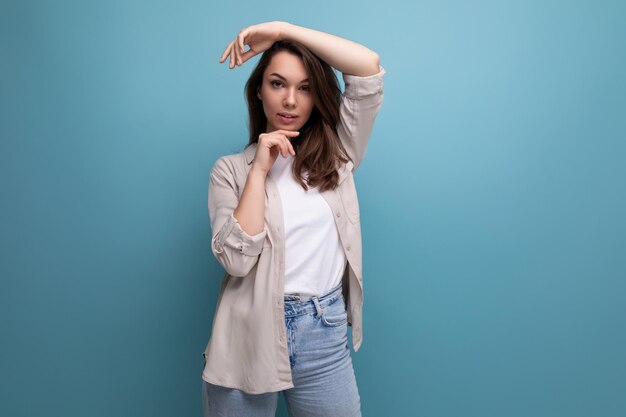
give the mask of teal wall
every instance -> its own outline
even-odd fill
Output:
[[[615,1],[362,2],[281,2],[77,1],[3,2],[0,8],[0,154],[1,158],[0,407],[1,416],[201,416],[201,354],[207,341],[223,271],[211,254],[207,202],[208,173],[217,157],[240,150],[248,140],[243,85],[258,57],[235,71],[217,62],[225,47],[244,26],[279,19],[352,39],[377,51],[386,70],[385,97],[365,159],[357,174],[364,242],[364,345],[353,357],[365,416],[491,417],[626,416],[626,80],[626,3]],[[283,399],[277,415],[287,416]]]

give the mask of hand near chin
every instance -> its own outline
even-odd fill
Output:
[[[230,55],[230,60],[229,69],[233,69],[237,65],[241,66],[245,62],[254,56],[267,50],[281,37],[285,22],[277,21],[272,21],[258,24],[247,27],[241,30],[237,36],[226,48],[219,60],[222,64]],[[250,49],[244,52],[244,45],[248,45]]]
[[[257,145],[256,152],[252,168],[259,171],[266,173],[270,170],[277,158],[279,153],[286,158],[288,154],[295,156],[295,150],[290,140],[300,134],[300,132],[281,129],[272,132],[260,134]]]

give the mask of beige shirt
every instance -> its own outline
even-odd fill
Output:
[[[213,235],[211,245],[213,254],[225,270],[212,325],[212,334],[203,353],[205,363],[202,378],[209,383],[237,389],[253,394],[280,391],[294,387],[290,366],[284,314],[284,224],[282,206],[277,185],[269,172],[265,179],[266,200],[264,229],[256,235],[248,235],[232,214],[237,206],[256,152],[256,144],[252,144],[242,152],[220,157],[210,171],[208,199],[209,216]],[[342,280],[349,325],[352,329],[353,350],[357,352],[362,343],[362,315],[363,293],[362,249],[359,205],[353,174],[364,157],[375,119],[383,103],[383,81],[385,70],[381,65],[379,73],[365,77],[342,74],[345,86],[340,105],[340,119],[337,127],[338,135],[351,160],[339,168],[339,185],[333,190],[327,190],[320,193],[334,213],[334,218],[348,262]]]

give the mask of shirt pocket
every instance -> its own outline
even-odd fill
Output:
[[[360,221],[360,212],[358,200],[353,176],[349,175],[343,182],[341,185],[341,189],[340,196],[346,213],[351,222],[355,224]]]

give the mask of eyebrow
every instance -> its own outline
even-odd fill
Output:
[[[287,79],[281,75],[277,73],[272,73],[269,75],[273,75],[278,77],[285,81],[287,81]],[[306,82],[310,80],[307,78],[303,80],[300,83]]]

